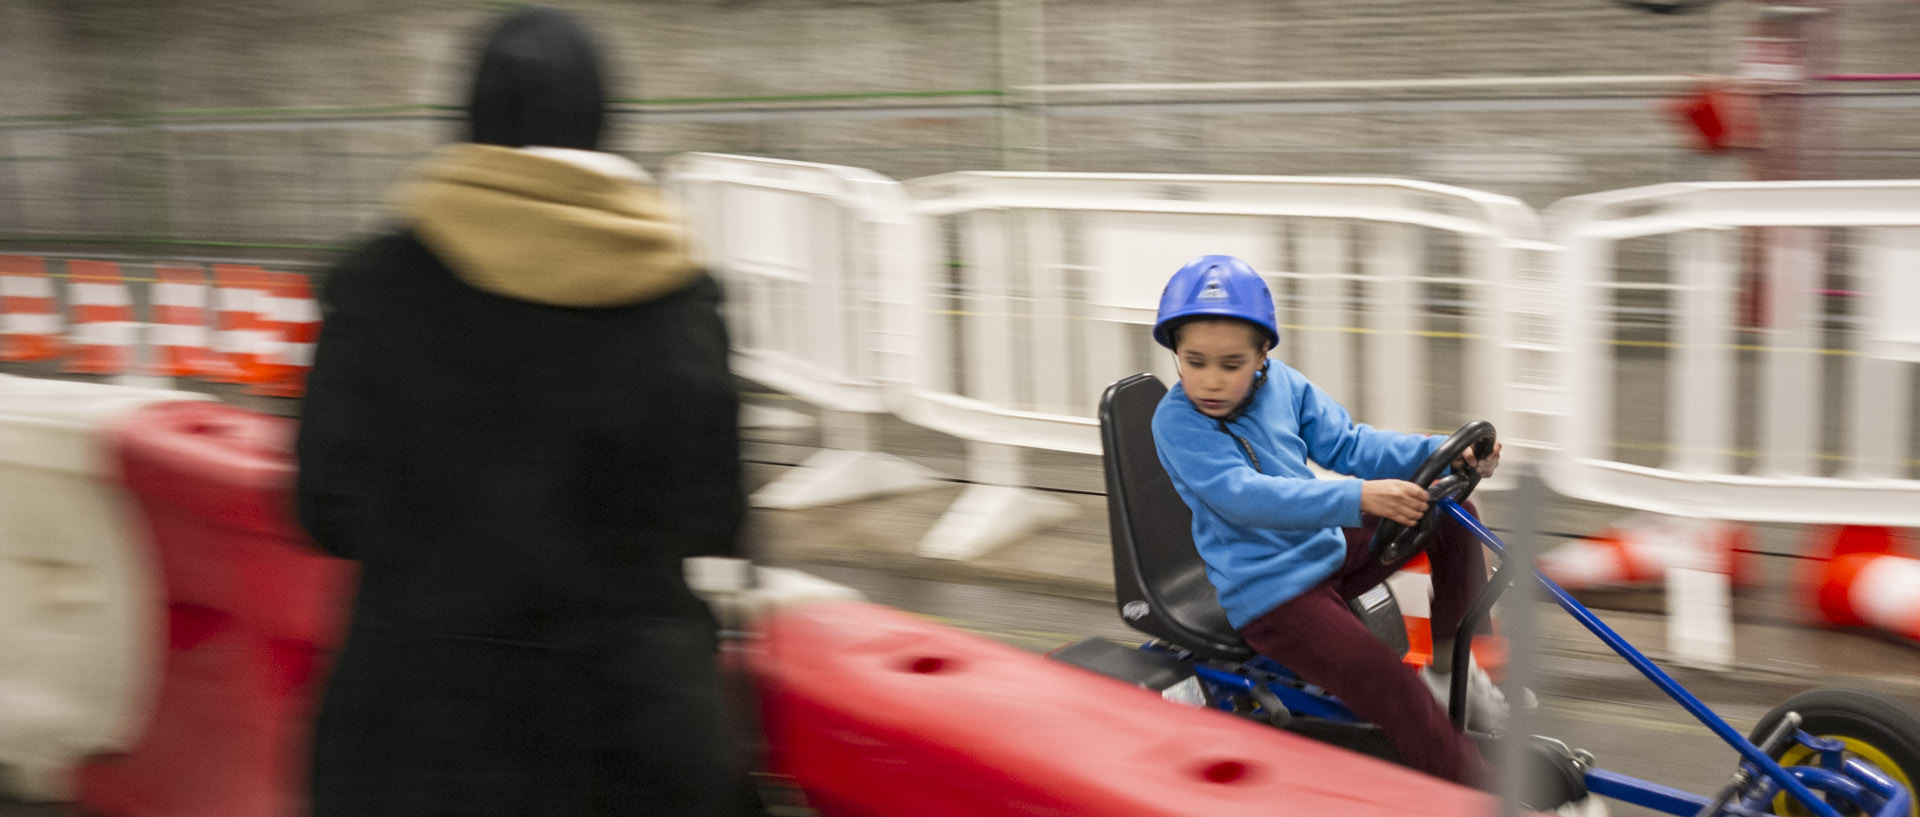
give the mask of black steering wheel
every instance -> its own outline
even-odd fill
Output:
[[[1427,511],[1417,525],[1410,527],[1384,518],[1379,520],[1370,546],[1373,554],[1385,565],[1399,565],[1421,549],[1436,527],[1438,515],[1438,504],[1442,499],[1465,500],[1479,483],[1480,476],[1477,468],[1466,468],[1441,478],[1443,473],[1471,447],[1478,462],[1491,455],[1496,436],[1495,426],[1485,420],[1475,420],[1464,425],[1450,436],[1419,467],[1408,481],[1428,489],[1430,503]]]

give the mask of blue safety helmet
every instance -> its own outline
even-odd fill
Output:
[[[1157,342],[1170,349],[1174,348],[1173,325],[1184,319],[1203,317],[1219,317],[1239,319],[1253,323],[1263,331],[1270,345],[1277,346],[1278,338],[1275,306],[1270,290],[1259,274],[1245,262],[1229,255],[1204,255],[1189,262],[1173,274],[1163,291],[1152,333]]]

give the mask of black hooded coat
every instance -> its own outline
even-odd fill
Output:
[[[401,189],[402,228],[366,243],[331,270],[323,288],[324,325],[310,376],[298,443],[300,520],[322,548],[362,565],[346,643],[336,660],[315,725],[311,789],[315,817],[406,815],[700,815],[738,813],[728,729],[714,666],[715,622],[681,577],[683,557],[732,554],[743,511],[734,392],[717,286],[689,261],[680,221],[636,166],[596,152],[601,113],[599,74],[583,32],[565,15],[535,10],[515,15],[497,29],[482,58],[472,105],[473,142],[444,148]],[[583,69],[592,75],[591,93],[555,96],[543,90],[557,82],[579,91]]]

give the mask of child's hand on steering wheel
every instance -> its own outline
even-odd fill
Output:
[[[1501,442],[1495,441],[1490,455],[1483,461],[1478,460],[1473,450],[1469,448],[1451,466],[1457,471],[1463,470],[1469,467],[1476,467],[1482,479],[1491,478],[1499,465],[1501,449]]]
[[[1411,482],[1403,480],[1365,480],[1362,485],[1361,510],[1365,513],[1393,521],[1409,527],[1416,526],[1427,511],[1429,500],[1428,491]]]

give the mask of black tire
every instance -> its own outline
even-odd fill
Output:
[[[1749,737],[1757,743],[1765,739],[1788,712],[1798,712],[1802,719],[1801,729],[1812,736],[1841,738],[1865,744],[1884,756],[1884,761],[1864,757],[1878,765],[1895,767],[1882,770],[1911,787],[1920,780],[1920,716],[1904,705],[1879,694],[1848,688],[1821,688],[1796,694],[1764,715],[1757,723]],[[1785,795],[1774,800],[1774,813],[1791,815],[1807,813]],[[1791,741],[1776,752],[1775,758],[1805,751],[1797,741]],[[1920,802],[1911,813],[1920,817]]]

